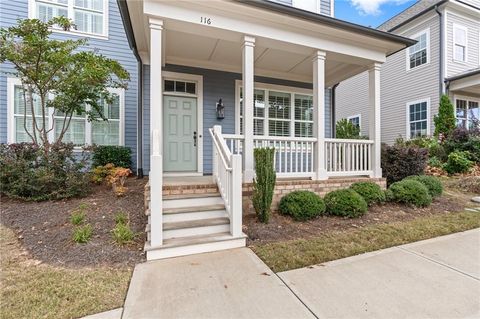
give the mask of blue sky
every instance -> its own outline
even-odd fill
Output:
[[[340,19],[359,24],[376,28],[385,21],[407,8],[416,2],[416,0],[335,0],[335,17]]]

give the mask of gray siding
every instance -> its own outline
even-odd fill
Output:
[[[166,65],[165,71],[202,75],[204,92],[203,93],[203,151],[204,173],[209,175],[212,169],[211,165],[212,143],[208,129],[216,125],[221,125],[224,133],[235,133],[235,80],[241,80],[241,74],[182,66],[170,65]],[[150,71],[149,65],[144,65],[144,109],[143,113],[144,143],[144,172],[148,174],[149,169],[150,151]],[[278,79],[267,78],[263,77],[255,77],[255,81],[257,82],[312,89],[312,85],[308,83],[295,82]],[[225,119],[219,121],[216,117],[215,108],[218,98],[222,98],[226,109]],[[328,107],[325,121],[326,125],[326,134],[330,137],[330,107]],[[326,105],[330,106],[330,92],[327,88],[326,93]]]
[[[97,50],[102,54],[118,61],[127,69],[130,74],[131,79],[128,84],[128,88],[125,92],[125,145],[132,149],[132,159],[136,168],[136,144],[137,90],[137,62],[132,52],[129,47],[116,0],[109,0],[109,18],[108,39],[102,39],[90,38],[88,46],[81,49],[85,50]],[[23,19],[28,17],[28,0],[10,0],[8,1],[0,1],[0,27],[3,28],[15,25],[17,19]],[[12,65],[6,63],[1,65],[0,84],[0,143],[7,143],[7,78],[3,71],[13,71]],[[78,38],[78,36],[55,33],[51,36],[58,39]]]
[[[446,29],[446,34],[447,38],[446,43],[446,66],[447,72],[446,77],[450,77],[463,72],[479,67],[480,42],[480,18],[475,19],[473,16],[468,16],[464,13],[460,14],[450,11],[447,12]],[[467,62],[459,62],[454,60],[454,39],[453,30],[454,24],[467,28]],[[480,17],[480,10],[479,15]]]
[[[430,18],[405,32],[397,32],[404,36],[411,36],[430,27],[430,62],[407,72],[406,67],[407,50],[401,51],[389,57],[382,67],[381,74],[381,132],[382,142],[391,143],[399,136],[405,137],[407,132],[406,103],[422,99],[430,99],[430,132],[434,131],[433,115],[437,113],[439,100],[439,18],[431,13]],[[362,130],[363,134],[368,134],[368,77],[366,72],[343,82],[337,88],[336,120],[360,113],[362,117]]]
[[[331,15],[332,6],[332,2],[336,0],[313,0],[315,1],[319,1],[320,3],[320,13],[326,15]],[[286,5],[297,7],[299,1],[305,1],[303,0],[295,0],[297,1],[291,0],[271,0],[269,1],[280,3]],[[309,5],[312,1],[308,1]],[[317,3],[318,5],[318,2],[314,2],[314,4]],[[315,10],[317,9],[313,10],[311,11],[317,11]]]

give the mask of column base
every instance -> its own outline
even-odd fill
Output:
[[[328,178],[327,171],[325,169],[321,169],[316,172],[316,177],[315,175],[316,180],[327,180]]]

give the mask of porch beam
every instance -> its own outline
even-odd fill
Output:
[[[163,217],[162,204],[163,178],[163,118],[162,120],[163,104],[162,65],[164,52],[163,49],[163,20],[149,19],[150,35],[150,57],[152,57],[150,63],[151,76],[150,87],[150,139],[151,143],[150,154],[151,155],[149,180],[151,193],[150,197],[151,235],[150,243],[152,247],[158,246],[162,245],[163,236],[162,221]]]
[[[325,68],[326,52],[318,50],[315,53],[313,60],[313,94],[314,116],[314,135],[317,139],[314,155],[314,159],[316,178],[318,180],[323,180],[328,179],[325,162]]]
[[[381,63],[374,63],[370,68],[368,72],[369,78],[369,139],[373,141],[372,157],[371,158],[372,172],[371,177],[379,178],[382,177],[381,160],[381,137],[380,110],[381,106],[380,95],[380,77]]]
[[[253,141],[254,129],[253,123],[254,111],[254,56],[255,38],[250,36],[244,36],[244,40],[242,48],[242,68],[243,90],[243,133],[245,137],[244,140],[243,153],[244,161],[244,182],[252,182],[254,175],[254,160],[253,153],[254,145]]]

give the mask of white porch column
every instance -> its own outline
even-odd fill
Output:
[[[250,36],[245,36],[243,46],[243,61],[242,66],[243,88],[243,129],[244,141],[243,150],[244,174],[243,178],[245,182],[252,182],[254,175],[254,160],[253,151],[254,147],[253,140],[253,133],[254,99],[254,54],[255,38]]]
[[[163,105],[162,64],[162,50],[163,20],[149,19],[150,33],[150,143],[150,154],[151,154],[149,179],[150,187],[150,243],[152,247],[162,245],[163,235],[163,231],[162,227],[163,223],[162,199],[163,179],[163,162],[162,158],[163,152],[163,121],[162,117]]]
[[[381,159],[381,138],[380,109],[381,105],[380,98],[380,75],[381,63],[374,63],[368,72],[369,76],[369,139],[374,141],[371,159],[372,170],[373,172],[371,177],[382,178]]]
[[[313,59],[313,94],[314,116],[314,135],[317,139],[317,141],[314,154],[315,154],[314,160],[316,176],[316,180],[323,180],[327,179],[325,160],[325,63],[326,53],[323,51],[317,51]]]

